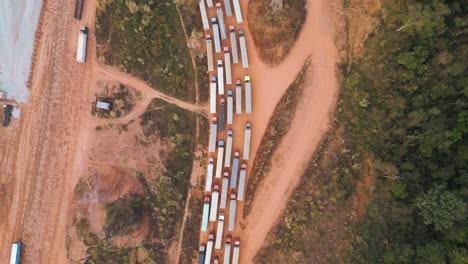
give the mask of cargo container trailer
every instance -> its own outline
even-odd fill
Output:
[[[211,262],[211,259],[213,250],[214,238],[214,234],[212,233],[210,233],[208,237],[207,247],[206,251],[205,262],[203,263],[208,264],[212,263]]]
[[[224,213],[220,213],[219,216],[217,228],[216,233],[215,249],[221,249],[222,243],[223,234],[224,224]]]
[[[221,178],[221,175],[223,163],[224,147],[224,140],[219,140],[218,143],[218,153],[216,169],[215,178]]]
[[[213,179],[214,162],[214,158],[213,157],[209,157],[209,161],[207,167],[207,175],[205,187],[205,192],[211,192],[211,190]]]
[[[230,197],[229,217],[228,230],[228,231],[232,232],[233,231],[235,226],[236,208],[236,194],[234,193],[232,193]]]
[[[83,5],[83,1],[85,0],[76,0],[76,2],[74,16],[75,19],[81,19],[82,15]]]
[[[240,249],[240,240],[239,238],[235,238],[233,253],[232,264],[237,264],[239,263]]]
[[[209,146],[209,152],[215,152],[216,142],[218,125],[217,123],[217,119],[216,117],[212,117],[212,122],[210,126]]]
[[[231,67],[232,69],[231,63],[231,59],[228,47],[224,47],[224,56],[225,74],[225,80],[226,84],[231,85],[232,83],[232,74]]]
[[[222,98],[220,100],[220,108],[219,119],[218,130],[219,132],[223,132],[225,127],[225,119],[226,113],[225,100],[226,99]]]
[[[201,230],[202,232],[206,232],[208,227],[209,212],[210,206],[210,196],[205,196],[204,201],[202,219]]]
[[[234,105],[233,92],[230,88],[227,92],[228,96],[227,97],[227,123],[228,125],[232,125],[233,123],[233,115],[234,109],[233,111]]]
[[[215,184],[213,188],[213,190],[211,200],[211,204],[209,217],[209,221],[212,222],[216,221],[217,215],[218,206],[219,198],[219,188],[218,184]]]
[[[252,113],[252,92],[250,76],[245,76],[244,81],[245,79],[245,91],[246,107],[246,111],[245,111],[247,114]]]
[[[203,29],[205,30],[209,30],[209,23],[207,13],[205,2],[204,0],[200,0],[199,3],[199,7],[202,19]]]
[[[206,245],[205,244],[201,244],[199,248],[198,260],[197,263],[200,264],[204,264],[205,258],[206,249]]]
[[[213,76],[211,77],[210,86],[210,112],[211,114],[215,114],[216,113],[217,105],[217,81],[215,76]]]
[[[218,20],[218,23],[220,31],[221,38],[222,40],[226,40],[227,38],[226,28],[224,20],[223,12],[222,8],[221,3],[216,3],[216,7]]]
[[[243,22],[243,20],[239,0],[233,0],[233,4],[234,10],[235,15],[237,24],[242,24]]]
[[[218,60],[217,63],[217,71],[218,77],[217,75],[218,85],[218,94],[220,95],[224,95],[224,71],[223,62],[222,60]]]
[[[224,253],[224,260],[223,264],[228,264],[230,263],[231,253],[231,247],[232,239],[231,235],[228,235],[226,239],[226,241]]]
[[[213,46],[212,39],[210,34],[207,34],[206,37],[207,56],[207,61],[208,71],[210,72],[214,71],[214,63],[213,50]]]
[[[213,31],[214,44],[215,48],[215,53],[220,53],[221,51],[221,41],[220,37],[219,26],[216,18],[214,17],[211,19]]]
[[[217,256],[215,256],[213,262],[213,264],[219,264],[219,257]]]
[[[12,242],[11,253],[10,260],[10,264],[19,264],[20,262],[20,258],[22,246],[22,243],[18,241],[13,243]]]
[[[241,82],[242,81],[238,80],[236,82],[236,114],[241,114],[242,112],[242,87]]]
[[[230,0],[224,0],[224,5],[226,12],[227,17],[231,17],[232,15],[232,11],[230,3]]]
[[[235,190],[237,182],[237,177],[239,166],[239,162],[240,162],[239,158],[240,154],[239,151],[235,151],[234,156],[232,169],[230,183],[230,188]]]
[[[224,165],[226,167],[230,167],[231,163],[231,158],[233,142],[233,130],[231,129],[230,128],[227,132],[227,138],[225,154]]]
[[[247,47],[245,37],[243,30],[239,30],[239,40],[241,57],[242,63],[242,67],[245,69],[249,67],[248,56]]]
[[[243,158],[244,160],[248,160],[250,156],[250,150],[251,132],[251,124],[250,122],[246,122],[246,125],[244,137],[244,141]]]
[[[86,59],[87,39],[88,29],[86,26],[82,26],[81,25],[78,39],[77,56],[77,62],[81,63],[85,63]]]
[[[230,40],[231,46],[232,60],[233,64],[237,64],[239,61],[238,55],[237,40],[235,30],[235,28],[232,24],[230,27],[229,25],[230,33]]]
[[[206,0],[207,4],[208,9],[209,8],[212,8],[213,6],[213,1],[211,0]]]
[[[239,179],[239,183],[237,196],[237,200],[239,201],[243,201],[244,196],[246,179],[247,165],[244,161],[240,170]]]
[[[227,197],[229,181],[229,172],[225,171],[227,172],[224,172],[224,177],[223,177],[221,194],[220,205],[220,209],[225,209],[227,204]]]

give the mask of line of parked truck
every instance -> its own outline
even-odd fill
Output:
[[[227,264],[239,262],[240,248],[240,238],[231,236],[236,226],[236,219],[237,203],[244,201],[247,175],[247,163],[250,158],[250,149],[252,124],[247,121],[244,128],[243,147],[239,150],[234,148],[234,140],[242,140],[241,135],[236,135],[231,127],[236,122],[237,116],[252,113],[252,92],[251,77],[247,74],[241,79],[234,79],[233,67],[240,63],[243,69],[249,69],[249,64],[245,34],[242,29],[236,30],[235,24],[241,25],[243,21],[239,0],[225,0],[215,3],[211,0],[199,0],[199,7],[204,29],[206,33],[207,63],[209,76],[209,104],[211,119],[208,150],[209,154],[204,192],[205,191],[202,216],[201,231],[208,235],[208,239],[199,246],[198,264],[221,263]],[[224,251],[220,260],[216,250],[222,250],[224,244]],[[229,25],[230,20],[235,23]],[[236,19],[230,19],[234,15]],[[208,13],[213,14],[211,18]]]

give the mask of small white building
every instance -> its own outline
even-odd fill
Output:
[[[109,111],[110,109],[110,103],[101,101],[97,101],[96,104],[96,108],[99,109],[105,110]]]

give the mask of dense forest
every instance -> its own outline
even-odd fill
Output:
[[[376,186],[365,216],[358,225],[349,254],[349,263],[468,263],[468,229],[467,212],[468,190],[468,79],[467,69],[468,49],[468,0],[385,0],[378,15],[380,22],[366,42],[366,50],[363,58],[354,60],[352,67],[345,75],[342,98],[339,107],[339,120],[346,128],[346,140],[358,155],[372,157],[376,180]]]

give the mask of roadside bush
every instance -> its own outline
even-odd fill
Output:
[[[132,195],[122,198],[120,198],[114,202],[106,205],[106,223],[105,230],[106,234],[114,236],[115,235],[124,235],[136,229],[138,225],[142,222],[143,216],[143,202],[142,198],[136,195]]]

